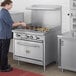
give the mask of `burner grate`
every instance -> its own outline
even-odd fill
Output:
[[[46,32],[50,30],[46,27],[36,26],[32,26],[28,25],[24,28],[27,29],[28,29],[36,31]]]
[[[20,25],[21,26],[19,26],[15,28],[12,29],[24,29],[37,31],[44,32],[48,32],[50,30],[46,27],[37,26],[27,25],[25,26],[27,27],[24,27]]]

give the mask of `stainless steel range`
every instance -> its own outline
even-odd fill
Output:
[[[44,66],[44,72],[45,70],[45,66],[55,61],[56,63],[57,53],[57,34],[61,32],[61,26],[55,26],[55,27],[51,25],[51,29],[43,26],[41,24],[40,26],[34,25],[32,23],[32,27],[31,25],[27,25],[27,26],[26,28],[20,27],[16,29],[13,30],[13,41],[14,45],[13,43],[14,48],[13,46],[14,51],[13,53],[13,57],[15,60],[27,62],[36,64]]]

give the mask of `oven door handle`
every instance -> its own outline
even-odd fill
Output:
[[[38,47],[39,48],[41,46],[37,45],[33,45],[21,43],[22,42],[17,42],[18,45],[26,46],[33,47]]]

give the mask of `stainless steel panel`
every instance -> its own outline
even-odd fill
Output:
[[[46,11],[36,10],[32,10],[32,12],[31,21],[32,25],[38,26],[42,26],[52,28],[51,26],[55,27],[60,25],[61,21],[60,23],[61,19],[60,21],[60,11]]]
[[[61,25],[61,6],[55,5],[33,5],[30,7],[26,9],[31,10],[31,14],[32,12],[31,17],[31,21],[32,25],[38,26],[42,26],[51,28],[52,24],[55,28],[55,26]]]
[[[32,59],[43,60],[43,44],[41,43],[32,42],[28,41],[19,40],[15,40],[15,50],[14,55],[24,57],[31,58]]]

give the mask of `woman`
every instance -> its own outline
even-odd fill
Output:
[[[0,12],[0,71],[5,72],[12,71],[12,67],[8,64],[8,53],[9,49],[10,41],[12,34],[12,26],[15,27],[21,25],[25,27],[27,25],[23,22],[13,22],[13,21],[10,15],[9,11],[12,7],[12,1],[10,0],[4,0],[1,4],[2,8]]]

